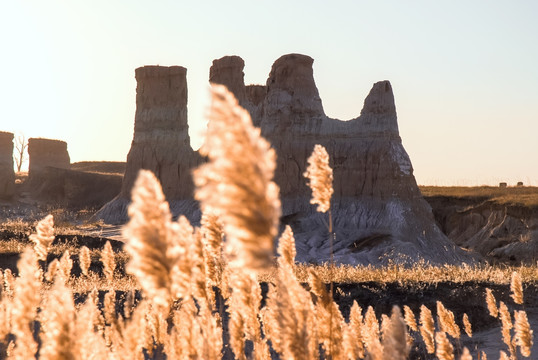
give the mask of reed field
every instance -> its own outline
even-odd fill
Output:
[[[276,155],[251,122],[248,114],[223,87],[214,85],[206,145],[201,150],[209,161],[194,171],[195,195],[202,208],[201,225],[195,228],[184,216],[173,220],[158,180],[150,171],[141,171],[133,189],[128,222],[123,229],[125,244],[121,250],[108,241],[102,247],[74,246],[55,243],[54,217],[50,215],[39,221],[28,242],[15,239],[1,242],[0,257],[13,253],[19,254],[16,270],[6,269],[0,272],[0,358],[17,359],[307,359],[486,359],[478,341],[471,349],[468,345],[485,323],[492,324],[500,340],[494,359],[532,359],[533,334],[528,317],[525,291],[535,289],[538,270],[536,266],[506,267],[485,265],[433,267],[422,263],[410,268],[395,264],[385,268],[340,266],[330,263],[315,266],[295,263],[295,245],[293,229],[287,225],[279,237],[277,255],[273,251],[273,242],[279,231],[280,203],[277,185],[272,181]],[[405,304],[406,297],[398,298],[387,311],[362,303],[360,296],[344,306],[341,300],[358,287],[393,286],[418,292],[435,291],[448,283],[455,288],[471,283],[488,283],[468,304],[478,304],[488,312],[482,315],[472,307],[454,310],[445,301]],[[325,148],[317,145],[309,161],[305,179],[313,191],[312,202],[329,220],[332,191],[332,173]],[[501,288],[509,287],[510,297],[502,296]]]

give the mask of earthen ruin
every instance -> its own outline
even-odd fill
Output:
[[[65,141],[41,138],[30,138],[28,142],[29,168],[28,175],[30,179],[34,178],[44,171],[48,167],[64,169],[70,169],[70,159],[67,148],[67,144]]]
[[[277,59],[273,65],[265,86],[244,86],[243,59],[236,56],[228,56],[214,61],[210,71],[210,81],[227,85],[251,115],[255,123],[277,151],[278,159],[275,180],[280,187],[283,210],[282,223],[291,225],[296,236],[297,257],[299,261],[320,263],[328,260],[332,251],[336,262],[352,264],[414,263],[421,260],[433,264],[469,262],[471,258],[449,240],[436,225],[431,209],[421,195],[413,175],[413,168],[399,136],[393,91],[389,81],[381,81],[375,84],[366,98],[360,116],[347,122],[326,117],[313,75],[313,59],[305,55],[289,54]],[[136,70],[137,86],[137,109],[135,119],[135,132],[121,194],[97,214],[107,222],[127,221],[125,206],[129,200],[129,193],[138,169],[145,168],[154,171],[163,184],[164,191],[173,208],[176,201],[192,202],[192,184],[189,171],[199,163],[200,159],[190,146],[187,132],[185,68],[177,67],[145,67]],[[334,172],[334,189],[332,208],[336,238],[332,250],[329,245],[326,219],[315,211],[315,207],[309,203],[310,191],[303,176],[307,159],[316,143],[327,147]],[[195,219],[196,206],[182,207],[183,213]]]
[[[4,132],[0,132],[0,199],[8,199],[12,197],[14,193],[15,183],[15,179],[13,155],[13,140],[14,136],[12,133]]]

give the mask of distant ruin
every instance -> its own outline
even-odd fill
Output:
[[[65,141],[41,138],[30,138],[28,142],[29,167],[28,174],[29,178],[35,177],[45,170],[46,167],[51,167],[63,169],[70,169],[70,158],[67,149],[67,144]]]
[[[15,177],[13,155],[13,146],[14,148],[13,140],[14,136],[13,133],[4,132],[0,132],[0,199],[9,199],[13,196],[14,192],[15,184]]]
[[[239,56],[227,56],[214,61],[210,71],[210,81],[226,85],[238,98],[241,104],[250,112],[254,122],[277,151],[278,159],[275,180],[280,187],[283,210],[282,223],[291,225],[296,236],[297,260],[307,262],[327,262],[331,253],[325,221],[309,202],[310,192],[302,175],[306,167],[306,160],[316,143],[327,147],[334,172],[334,193],[332,207],[337,241],[333,249],[335,261],[350,264],[386,264],[391,262],[412,263],[422,260],[434,264],[468,262],[472,259],[449,240],[440,230],[436,224],[430,207],[422,197],[415,180],[411,163],[399,136],[392,86],[388,80],[375,83],[365,100],[360,116],[350,121],[340,121],[326,116],[313,77],[313,59],[305,55],[289,54],[277,59],[273,65],[265,86],[244,86],[244,62]],[[178,67],[145,66],[136,70],[137,88],[137,108],[135,118],[135,132],[127,163],[127,169],[121,193],[98,212],[97,216],[108,222],[123,222],[127,220],[126,209],[136,172],[142,168],[152,170],[162,182],[165,193],[175,214],[183,213],[195,221],[200,213],[192,199],[192,182],[189,171],[202,161],[189,145],[186,111],[186,69]]]

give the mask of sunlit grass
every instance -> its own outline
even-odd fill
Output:
[[[515,187],[507,187],[505,188],[489,186],[472,187],[444,186],[419,186],[424,197],[445,196],[450,197],[475,199],[485,201],[492,201],[501,204],[520,204],[525,206],[534,207],[538,206],[538,187],[527,186]]]

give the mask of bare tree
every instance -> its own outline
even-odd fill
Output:
[[[23,164],[26,160],[28,156],[27,154],[28,142],[24,134],[20,134],[15,137],[14,148],[14,159],[15,165],[17,169],[17,172],[20,172]]]

